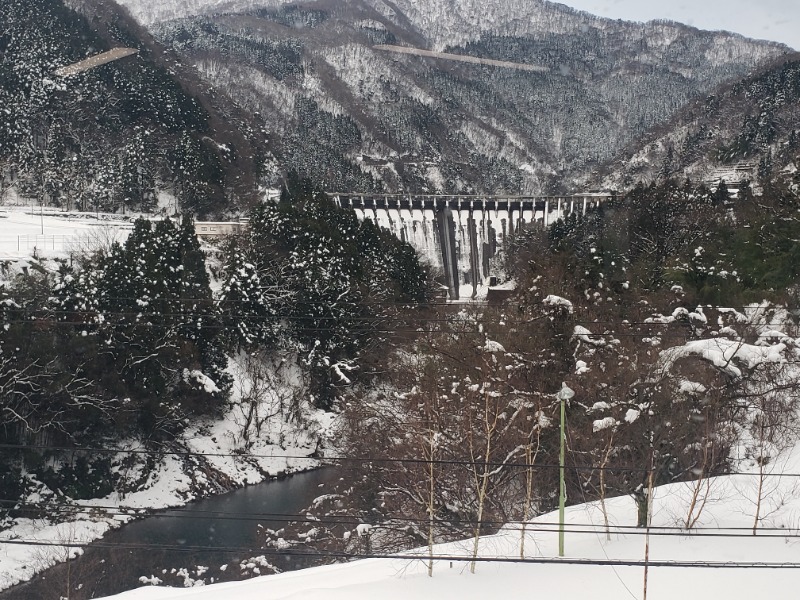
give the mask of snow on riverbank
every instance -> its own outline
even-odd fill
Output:
[[[185,505],[195,499],[246,485],[256,484],[274,477],[317,468],[320,463],[313,455],[333,419],[332,415],[305,406],[302,422],[289,423],[279,417],[268,421],[257,438],[243,445],[239,405],[235,394],[230,408],[221,419],[198,422],[188,428],[175,443],[173,449],[176,453],[159,456],[154,469],[144,473],[143,456],[125,473],[136,489],[124,494],[116,491],[106,497],[89,500],[74,500],[53,494],[51,506],[69,506],[69,513],[62,512],[61,523],[52,518],[32,519],[17,519],[0,533],[0,590],[32,578],[35,574],[82,552],[80,547],[100,538],[111,529],[148,514],[152,510]],[[46,492],[28,498],[29,503],[46,500]],[[128,450],[141,451],[145,448],[136,444],[120,445]],[[130,455],[124,452],[119,452],[118,459]],[[50,513],[59,514],[59,509],[51,509]],[[20,542],[33,542],[39,546]]]
[[[107,496],[90,500],[73,500],[58,490],[50,490],[29,475],[32,491],[25,504],[40,506],[44,517],[35,519],[19,518],[0,522],[0,590],[32,578],[38,572],[81,552],[80,546],[101,538],[106,532],[153,510],[184,505],[195,499],[317,467],[316,452],[334,417],[310,406],[300,371],[290,355],[273,364],[263,366],[258,374],[261,387],[257,390],[252,382],[253,364],[245,365],[242,357],[234,357],[229,365],[234,384],[227,408],[221,418],[196,420],[167,448],[170,452],[153,456],[148,448],[136,440],[113,445],[121,450],[111,457],[118,489]],[[0,261],[5,262],[3,277],[11,277],[34,263],[52,265],[71,256],[126,239],[136,215],[125,217],[104,214],[65,212],[33,206],[7,206],[0,208]],[[189,371],[186,376],[205,377]],[[149,457],[155,465],[145,466]]]
[[[557,512],[546,514],[532,521],[526,534],[525,555],[530,562],[480,562],[472,575],[466,562],[448,559],[435,562],[433,578],[426,576],[425,548],[417,550],[418,560],[370,559],[273,575],[240,582],[188,589],[145,587],[111,597],[117,600],[286,600],[300,598],[307,600],[406,600],[410,598],[435,598],[439,600],[552,597],[568,600],[617,600],[642,597],[644,568],[638,565],[574,564],[568,561],[610,562],[617,561],[642,563],[645,551],[645,530],[635,528],[637,507],[629,496],[606,500],[612,535],[607,539],[600,507],[596,502],[567,508],[566,559],[558,560]],[[765,500],[770,515],[761,521],[755,537],[752,533],[757,481],[754,473],[714,478],[702,487],[701,499],[706,499],[695,529],[684,528],[694,489],[692,483],[671,484],[656,489],[649,561],[656,563],[771,563],[792,568],[705,568],[697,566],[650,566],[648,574],[647,599],[670,600],[677,598],[724,598],[728,600],[763,598],[789,598],[800,582],[800,500],[796,478],[768,478],[770,491]],[[509,525],[496,535],[483,538],[479,549],[481,557],[520,558],[520,524]],[[472,540],[435,546],[436,555],[469,557]],[[800,453],[796,450],[781,462],[781,472],[800,472]]]

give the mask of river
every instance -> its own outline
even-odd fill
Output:
[[[0,593],[0,600],[58,599],[65,596],[67,587],[71,588],[69,600],[79,600],[117,593],[143,585],[140,578],[158,577],[165,585],[182,586],[188,580],[220,581],[238,579],[242,571],[240,562],[262,554],[258,551],[263,541],[259,526],[279,530],[287,521],[279,515],[295,515],[307,507],[314,498],[326,492],[335,475],[334,469],[320,469],[248,487],[194,502],[181,508],[160,512],[111,532],[100,541],[88,547],[83,556],[44,572],[31,581]],[[300,563],[287,557],[266,555],[269,562],[283,570],[312,566],[308,562]],[[268,568],[251,561],[248,573],[255,567],[263,573],[271,572]],[[130,548],[142,545],[146,548]]]

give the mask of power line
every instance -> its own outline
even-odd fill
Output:
[[[251,320],[269,321],[273,320],[312,321],[339,319],[353,321],[376,322],[384,324],[388,321],[409,321],[413,323],[444,323],[469,326],[498,325],[498,319],[448,317],[450,318],[418,316],[411,314],[398,313],[386,314],[342,314],[326,313],[314,315],[283,312],[272,314],[258,314],[238,312],[210,312],[122,310],[102,310],[95,308],[88,308],[84,310],[74,309],[22,308],[6,307],[2,313],[10,315],[22,315],[28,318],[14,321],[5,318],[4,322],[24,322],[56,316],[77,316],[88,317],[92,316],[138,318],[245,318]],[[569,320],[568,325],[580,326],[631,327],[666,327],[670,326],[683,327],[689,323],[678,321],[660,321],[616,319],[614,320]],[[541,320],[537,319],[522,321],[512,321],[504,325],[506,331],[525,327]],[[586,333],[592,336],[619,335],[646,335],[646,332],[622,333],[604,331]],[[360,305],[339,305],[337,309],[360,308]],[[160,298],[147,301],[157,305]],[[319,306],[321,303],[307,302],[311,306]],[[675,332],[668,335],[679,335],[683,332]],[[241,303],[252,303],[247,300]],[[661,336],[666,334],[651,334]],[[98,325],[101,323],[88,323]]]
[[[191,518],[204,517],[226,520],[250,520],[301,521],[313,523],[324,523],[329,520],[333,524],[354,522],[363,523],[374,522],[376,517],[356,514],[329,514],[319,517],[313,516],[309,509],[302,513],[266,513],[219,510],[205,510],[183,506],[158,509],[119,505],[79,504],[62,499],[48,500],[41,503],[20,501],[11,499],[1,499],[0,504],[11,506],[10,510],[33,510],[51,509],[66,513],[77,513],[95,510],[110,510],[121,516],[140,517]],[[538,520],[529,522],[506,520],[475,520],[461,517],[456,524],[467,524],[471,526],[479,523],[486,526],[524,525],[528,527],[542,527],[559,526],[559,522]],[[746,527],[698,526],[688,530],[681,526],[652,526],[651,530],[659,530],[677,532],[688,535],[695,531],[735,532],[746,531],[752,537],[752,526]],[[379,514],[382,520],[386,522],[396,521],[429,524],[429,517],[412,517],[391,514]],[[638,525],[609,524],[609,528],[623,532],[642,530]],[[593,522],[570,522],[569,527],[588,528],[602,527]],[[768,531],[790,533],[793,531],[783,527],[765,527],[758,527],[758,531]],[[440,519],[436,524],[448,524],[447,520]],[[178,515],[173,513],[186,513],[186,515]]]
[[[173,312],[115,311],[64,309],[55,310],[45,309],[28,310],[24,309],[8,309],[4,312],[13,316],[24,315],[30,319],[22,320],[17,318],[17,322],[23,322],[36,319],[43,319],[53,316],[85,316],[121,317],[141,319],[148,318],[238,318],[260,321],[317,321],[341,319],[347,321],[384,323],[394,321],[410,321],[414,323],[448,323],[454,325],[480,325],[485,323],[494,324],[496,321],[482,320],[462,320],[450,318],[415,317],[411,315],[370,315],[346,314],[326,314],[312,315],[304,314],[294,315],[290,313],[260,314],[224,312]]]
[[[423,302],[395,300],[383,300],[367,298],[352,302],[344,302],[342,306],[366,307],[381,306],[390,308],[421,309],[433,307],[458,308],[474,308],[480,310],[503,311],[509,308],[503,305],[495,306],[480,302],[462,301],[440,301],[432,300]],[[694,304],[687,306],[680,306],[676,308],[684,309],[689,313],[699,309],[711,311],[753,311],[759,313],[777,310],[788,310],[787,307],[775,305],[771,306],[749,305],[736,306],[728,305],[722,306]],[[151,301],[166,301],[183,303],[198,302],[218,305],[223,302],[231,304],[254,304],[253,300],[225,300],[213,297],[155,297]],[[625,312],[640,315],[644,313],[651,315],[648,319],[675,319],[673,315],[660,313],[653,309],[639,306],[625,307]],[[572,304],[568,313],[597,311],[604,312],[603,307]],[[113,296],[102,296],[103,300],[114,301],[137,302],[142,297]],[[315,305],[319,303],[302,298],[288,297],[284,299],[295,305]],[[287,288],[279,286],[259,286],[260,291],[286,291]],[[665,322],[642,321],[640,317],[638,322],[645,324],[667,324],[680,323],[679,321]],[[617,323],[626,322],[623,318],[612,322]],[[543,303],[539,301],[530,306],[539,306]],[[550,311],[557,311],[559,307],[551,307]],[[612,310],[619,307],[612,304]]]
[[[450,307],[456,308],[473,307],[485,309],[490,305],[468,301],[437,301],[433,300],[424,302],[396,300],[381,300],[368,297],[357,301],[348,301],[343,304],[357,306],[378,306],[407,308]],[[223,299],[219,297],[182,297],[158,296],[151,299],[185,303],[193,302],[218,304],[223,302],[236,304],[241,303],[246,304],[255,302],[250,300]],[[291,300],[291,304],[316,304],[312,301],[294,297],[290,288],[278,286],[273,287],[267,286],[259,286],[258,291],[282,291],[288,293],[282,300]],[[142,299],[141,296],[136,297],[124,296],[98,295],[98,299],[116,301],[135,302]]]
[[[409,523],[427,526],[430,522],[428,518],[418,518],[393,515],[381,515],[382,520],[378,521],[357,515],[325,515],[321,517],[314,517],[307,514],[263,513],[251,513],[173,508],[167,513],[149,512],[145,514],[136,514],[137,509],[127,510],[123,507],[92,505],[84,506],[64,503],[54,506],[48,503],[44,508],[55,510],[60,514],[80,513],[89,510],[105,510],[108,517],[119,516],[195,520],[199,518],[215,521],[305,523],[319,526],[356,525],[369,524],[376,528],[392,529],[398,527],[397,523]],[[676,526],[651,527],[651,535],[674,537],[701,537],[749,539],[753,540],[774,538],[789,539],[800,538],[800,532],[778,527],[758,527],[759,535],[753,535],[751,527],[694,527],[690,529]],[[560,531],[559,523],[544,521],[507,521],[460,519],[452,523],[445,520],[437,520],[434,525],[459,529],[471,529],[476,526],[501,528],[505,531],[526,531],[532,534],[543,533],[556,533]],[[614,525],[605,526],[594,523],[568,523],[565,532],[576,534],[593,534],[606,531],[614,535],[632,536],[647,535],[646,531],[638,526]],[[13,510],[22,512],[40,510],[44,507],[32,503],[13,506]],[[3,504],[14,504],[9,500],[0,500]]]
[[[447,318],[420,316],[398,313],[383,315],[368,315],[324,313],[317,315],[295,315],[283,312],[271,315],[213,311],[208,313],[182,311],[156,312],[140,310],[118,310],[104,311],[91,308],[85,310],[36,308],[32,309],[10,307],[5,309],[7,315],[22,315],[26,318],[4,319],[6,324],[22,324],[38,320],[44,320],[51,324],[74,326],[84,325],[97,327],[123,325],[119,323],[99,323],[50,320],[52,316],[70,317],[75,316],[90,319],[93,315],[131,319],[130,325],[154,327],[166,327],[171,325],[161,323],[141,322],[148,319],[156,320],[165,318],[195,320],[206,318],[213,320],[232,318],[266,323],[288,321],[295,323],[305,321],[313,323],[328,321],[342,321],[354,334],[361,331],[390,333],[399,332],[446,333],[435,329],[422,329],[416,324],[427,323],[443,323],[462,328],[478,327],[478,334],[500,334],[524,327],[534,321],[514,322],[504,325],[502,329],[487,330],[483,325],[498,325],[497,319],[473,318]],[[603,320],[570,320],[569,325],[589,327],[623,327],[660,328],[672,326],[683,327],[686,323],[678,321],[654,320],[639,320],[633,321],[625,319]],[[641,331],[623,332],[606,330],[585,334],[595,337],[657,337],[662,339],[683,338],[694,335],[690,331],[660,332]],[[216,301],[209,299],[155,299],[150,302],[200,302],[209,303],[209,308],[219,306]],[[192,323],[193,328],[208,329],[225,328],[229,325],[213,323]],[[338,331],[332,327],[302,327],[308,331]],[[356,327],[357,323],[382,325],[384,329]],[[316,307],[320,304],[308,301],[293,301],[292,305],[305,304]],[[347,304],[339,308],[361,308],[359,304]],[[397,322],[408,324],[404,327],[390,325]],[[457,333],[473,333],[462,329]]]
[[[395,333],[426,334],[492,336],[514,333],[519,327],[510,326],[499,329],[487,329],[479,325],[475,328],[453,330],[415,327],[411,324],[407,327],[355,327],[346,322],[336,327],[312,327],[300,325],[299,330],[306,332],[340,332],[345,329],[354,335],[380,333],[391,334]],[[159,323],[135,321],[118,323],[95,323],[91,322],[36,319],[0,320],[4,325],[32,324],[44,322],[50,327],[96,327],[103,328],[126,327],[135,327],[157,329],[171,329],[190,328],[194,330],[228,330],[235,329],[239,323],[230,324],[198,323],[187,322],[177,323]],[[687,341],[691,334],[682,332],[660,333],[632,332],[628,333],[614,332],[592,333],[586,335],[594,337],[629,338],[657,338],[661,340],[678,340]],[[736,343],[746,343],[739,340],[730,340],[726,338],[694,338],[689,341],[712,341],[716,339],[723,339]],[[312,320],[339,320],[337,316],[321,316]],[[781,361],[781,364],[799,364],[800,360]],[[213,320],[219,320],[220,315],[206,315]],[[341,320],[356,319],[353,317],[346,317]],[[570,334],[571,338],[583,334]],[[254,321],[257,317],[246,316]],[[466,327],[472,323],[464,323]],[[86,315],[80,312],[75,314]]]
[[[343,303],[344,306],[380,306],[405,309],[437,307],[456,308],[474,308],[480,310],[503,311],[509,308],[503,305],[496,306],[481,302],[463,301],[438,301],[434,300],[421,302],[397,300],[383,300],[367,298]],[[789,310],[784,306],[775,305],[771,306],[749,305],[736,306],[728,305],[721,306],[697,304],[687,306],[678,306],[677,309],[684,309],[690,314],[698,309],[712,311],[754,311],[758,313],[779,310]],[[219,304],[223,302],[237,304],[253,304],[253,300],[222,300],[218,297],[175,297],[164,296],[151,298],[152,301],[166,301],[184,303],[194,302],[198,303]],[[639,315],[646,313],[653,319],[674,319],[673,314],[663,314],[653,309],[640,306],[625,307],[625,312]],[[580,305],[572,304],[567,313],[594,311],[603,312],[605,307]],[[101,300],[135,302],[142,299],[141,296],[136,297],[103,295]],[[307,299],[287,296],[286,300],[292,304],[313,305],[318,303]],[[279,286],[259,286],[259,290],[287,291],[287,288]],[[542,300],[538,301],[529,306],[542,306]],[[619,306],[611,304],[611,310],[615,312]],[[559,307],[555,306],[548,309],[557,312]],[[646,322],[650,324],[670,324]],[[620,322],[625,320],[614,320]]]
[[[36,450],[44,452],[82,453],[93,454],[123,454],[212,458],[236,458],[241,460],[275,458],[291,460],[306,460],[318,463],[330,462],[357,463],[441,465],[522,468],[537,470],[557,470],[561,468],[558,464],[545,463],[539,464],[490,461],[486,462],[482,459],[433,459],[382,457],[360,457],[339,455],[329,456],[296,455],[286,454],[243,454],[235,452],[197,452],[189,450],[153,450],[141,448],[137,449],[55,446],[16,444],[0,444],[0,449],[13,450]],[[598,471],[644,473],[650,473],[649,468],[621,465],[604,467],[589,465],[568,465],[567,469],[573,471]],[[743,476],[800,478],[800,473],[777,473],[723,472],[713,476]]]
[[[642,567],[646,564],[643,560],[612,559],[600,560],[596,559],[535,557],[525,558],[505,556],[474,556],[448,554],[410,553],[380,553],[376,552],[360,553],[335,550],[302,550],[239,546],[216,546],[165,544],[114,544],[101,541],[92,542],[92,547],[125,550],[161,550],[175,552],[195,552],[248,553],[295,558],[367,559],[374,558],[411,561],[471,562],[490,563],[581,565],[588,566],[619,566]],[[706,561],[650,560],[647,564],[651,567],[728,569],[736,568],[775,569],[800,569],[800,562]],[[67,541],[62,542],[35,540],[16,539],[1,541],[2,544],[65,548],[85,548],[86,543]]]
[[[340,308],[359,308],[376,307],[393,308],[406,310],[431,308],[429,307],[475,308],[482,312],[487,310],[503,312],[504,307],[478,303],[426,302],[422,303],[394,301],[359,301],[341,301],[334,305]],[[218,307],[223,304],[238,304],[270,306],[254,300],[222,300],[218,298],[192,298],[161,296],[148,297],[147,293],[137,297],[125,297],[107,296],[97,297],[97,302],[134,302],[188,304],[192,303],[210,307]],[[652,316],[644,317],[638,316],[635,320],[619,317],[610,320],[606,317],[589,320],[584,319],[571,321],[577,323],[624,325],[650,325],[654,326],[677,325],[684,325],[688,323],[672,315],[665,315],[647,311]],[[90,307],[83,311],[63,309],[33,308],[7,306],[5,312],[79,313],[102,312],[98,307]],[[285,305],[318,306],[323,300],[316,301],[299,298],[286,298]],[[577,307],[585,312],[597,307]],[[495,322],[495,318],[491,320],[480,319],[480,322]],[[468,317],[464,320],[479,321],[474,317]],[[180,312],[179,314],[196,314],[193,312]],[[548,316],[546,309],[540,316]],[[788,310],[781,306],[773,309]],[[114,310],[102,314],[115,314]],[[371,315],[379,319],[382,315]],[[640,316],[642,311],[636,311]]]

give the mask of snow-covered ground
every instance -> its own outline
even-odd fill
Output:
[[[34,255],[41,258],[67,258],[71,255],[101,244],[109,244],[115,241],[123,241],[132,227],[132,218],[98,213],[65,212],[38,207],[12,206],[0,207],[0,260],[9,261],[24,261]]]
[[[606,534],[602,510],[596,502],[567,508],[566,557],[559,560],[555,512],[533,519],[526,532],[524,562],[520,558],[520,524],[508,524],[499,534],[482,538],[478,555],[484,559],[501,558],[501,562],[479,562],[473,575],[468,568],[472,540],[435,546],[434,554],[446,558],[436,561],[432,579],[426,575],[425,548],[409,552],[402,558],[370,559],[236,582],[189,589],[146,587],[113,597],[120,600],[289,599],[392,599],[422,598],[453,599],[554,597],[564,599],[614,600],[643,597],[645,542],[644,530],[634,528],[638,511],[628,496],[606,500],[611,535]],[[734,466],[744,474],[709,479],[699,490],[692,514],[698,520],[691,530],[685,527],[695,489],[690,482],[656,488],[652,528],[649,540],[648,600],[709,597],[726,599],[790,598],[800,578],[800,448],[791,448],[770,462],[761,492],[756,465],[742,458]],[[166,455],[135,492],[75,503],[77,513],[67,522],[58,524],[43,520],[20,520],[0,534],[0,589],[30,578],[33,573],[80,551],[63,545],[41,546],[7,543],[16,540],[63,544],[87,543],[148,509],[182,505],[213,489],[205,468],[189,464],[179,455]],[[260,435],[243,438],[243,408],[236,402],[247,394],[245,376],[237,374],[244,386],[237,389],[230,409],[221,420],[192,424],[179,439],[177,445],[205,456],[203,466],[225,476],[232,486],[258,482],[270,475],[310,468],[312,461],[292,457],[309,455],[315,450],[319,432],[329,427],[328,417],[306,410],[304,428],[276,418]],[[44,223],[45,235],[76,237],[103,228],[104,219],[31,213],[22,207],[0,210],[1,236],[37,235]],[[30,252],[4,247],[0,236],[0,258],[25,261]],[[111,516],[95,509],[99,506],[127,507],[130,515]],[[50,258],[67,257],[70,250],[36,248]],[[116,218],[106,224],[123,235],[129,224]],[[756,536],[752,532],[759,495],[763,498]],[[230,456],[244,447],[248,450],[240,456]]]
[[[611,534],[607,537],[598,503],[576,505],[566,510],[565,559],[558,559],[557,512],[546,514],[532,521],[525,538],[525,562],[479,562],[473,575],[467,562],[448,558],[470,556],[472,540],[436,546],[434,553],[449,559],[436,561],[432,578],[427,576],[424,548],[407,554],[421,554],[421,559],[370,559],[191,589],[141,588],[112,597],[118,600],[257,600],[318,600],[406,600],[410,598],[435,598],[439,600],[551,597],[563,599],[617,600],[643,597],[644,568],[640,565],[590,563],[644,562],[646,531],[634,528],[637,510],[630,496],[607,500]],[[649,553],[647,599],[673,600],[677,598],[722,598],[726,600],[793,597],[800,580],[800,496],[797,477],[767,478],[769,491],[762,511],[769,516],[761,521],[756,536],[752,532],[758,478],[749,474],[710,479],[699,498],[704,501],[696,527],[687,531],[684,527],[694,487],[689,483],[673,484],[656,489]],[[499,534],[481,539],[480,557],[516,560],[520,555],[520,525],[507,525]],[[795,450],[780,461],[780,472],[800,473],[800,452]],[[765,565],[730,568],[736,563]],[[671,562],[684,565],[663,566]]]

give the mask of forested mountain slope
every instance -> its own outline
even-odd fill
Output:
[[[263,169],[268,183],[275,184],[286,169],[295,168],[331,189],[536,193],[569,188],[572,175],[585,173],[609,160],[653,126],[662,123],[691,100],[789,51],[783,45],[749,40],[733,34],[704,32],[667,21],[641,24],[607,20],[548,2],[505,0],[485,6],[473,0],[424,2],[367,0],[289,4],[282,2],[207,2],[159,4],[123,0],[160,40],[195,65],[211,87],[226,90],[240,107],[258,116],[275,143]],[[546,67],[543,73],[400,54],[375,47],[383,45],[400,45]]]
[[[697,100],[678,114],[667,124],[650,132],[646,137],[629,146],[628,151],[602,169],[602,178],[594,180],[594,184],[620,188],[637,181],[649,182],[674,177],[685,177],[712,182],[723,178],[729,183],[747,179],[763,185],[775,177],[783,178],[794,173],[800,126],[800,55],[794,54],[740,81],[719,89],[713,94]],[[788,171],[782,176],[781,171],[788,166]]]
[[[252,200],[255,194],[255,161],[257,139],[244,116],[229,108],[223,113],[212,91],[200,93],[198,81],[191,70],[183,70],[128,14],[113,3],[89,1],[80,3],[81,13],[73,11],[58,0],[8,0],[0,6],[0,193],[3,197],[12,187],[17,194],[67,209],[98,210],[151,210],[156,204],[158,191],[167,191],[178,199],[173,207],[200,214],[221,211],[233,202]],[[59,78],[53,73],[57,68],[117,46],[135,47],[138,55],[67,78]]]

